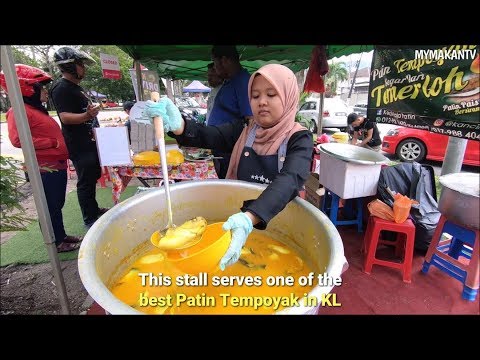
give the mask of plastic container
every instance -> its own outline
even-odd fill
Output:
[[[348,144],[349,137],[348,133],[341,132],[337,132],[333,134],[332,137],[333,138],[335,142],[340,143]]]
[[[158,165],[161,163],[160,156],[158,151],[145,151],[140,153],[133,155],[132,159],[135,166],[141,166]],[[185,161],[183,154],[178,150],[172,149],[174,150],[169,150],[166,154],[167,164],[173,166],[177,166]]]
[[[333,143],[320,145],[320,164],[319,181],[323,186],[343,199],[347,199],[371,196],[376,194],[382,164],[388,162],[388,159],[374,151],[349,144]]]
[[[201,272],[213,272],[218,270],[220,260],[227,250],[231,241],[231,231],[224,232],[222,228],[223,222],[208,224],[200,242],[191,247],[181,250],[167,251],[167,261],[173,262],[175,266],[186,273],[193,274]]]
[[[158,151],[145,151],[134,155],[132,158],[133,162],[135,166],[157,165],[160,164],[160,156]]]

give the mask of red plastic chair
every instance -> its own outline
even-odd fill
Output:
[[[103,188],[107,188],[106,181],[111,181],[111,180],[107,167],[105,167],[105,166],[101,168],[102,173],[100,178],[96,181],[101,184],[99,185]],[[69,158],[67,161],[67,176],[70,181],[75,174],[76,176],[76,171],[74,167],[73,163]]]

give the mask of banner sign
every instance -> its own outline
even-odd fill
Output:
[[[118,57],[112,55],[104,54],[100,53],[100,58],[103,76],[104,78],[115,79],[121,79],[121,73],[119,64]]]
[[[143,100],[150,100],[150,96],[151,92],[155,91],[160,93],[159,79],[158,75],[156,71],[146,70],[141,70],[142,76],[143,95]],[[139,99],[137,87],[137,78],[135,69],[129,69],[132,80],[132,82],[136,97],[137,101],[141,101],[142,99]]]
[[[461,138],[480,140],[480,93],[479,84],[480,62],[478,50],[478,45],[448,45],[444,46],[376,46],[372,62],[367,116],[379,123],[385,123],[423,130]]]

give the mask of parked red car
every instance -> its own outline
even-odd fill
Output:
[[[119,107],[119,104],[115,102],[107,100],[102,100],[102,107],[107,108],[115,107]]]
[[[400,160],[409,162],[413,161],[420,162],[425,159],[439,161],[443,161],[444,159],[449,137],[448,136],[430,132],[423,130],[402,127],[398,127],[388,131],[383,138],[382,149],[385,153],[396,154]],[[480,141],[468,140],[463,162],[463,164],[476,166],[480,166]]]

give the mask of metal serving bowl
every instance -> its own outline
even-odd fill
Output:
[[[121,272],[125,270],[139,251],[147,251],[151,245],[149,241],[150,235],[160,227],[167,223],[166,201],[163,187],[138,194],[115,206],[99,219],[87,233],[80,248],[78,266],[81,279],[90,296],[110,314],[141,314],[115,297],[108,288]],[[340,277],[345,260],[342,241],[336,228],[320,210],[304,200],[298,197],[287,205],[285,209],[272,220],[267,228],[268,235],[296,249],[316,274],[328,273],[331,277]],[[175,184],[170,189],[175,223],[179,224],[196,216],[204,216],[209,222],[223,221],[240,209],[244,200],[257,198],[266,186],[239,181],[227,180],[208,180],[206,181],[192,181]],[[316,313],[317,307],[300,306],[283,309],[282,313],[296,314]],[[328,294],[334,286],[316,286],[309,294],[320,299],[322,294]]]
[[[480,205],[480,174],[470,173],[455,173],[446,175],[439,176],[439,181],[443,187],[438,206],[440,212],[450,220],[464,226],[475,229],[479,229],[480,221],[479,211]]]
[[[337,143],[326,143],[319,145],[320,151],[339,159],[349,162],[366,165],[371,165],[386,164],[390,160],[380,153],[369,149],[357,146],[351,144]]]

